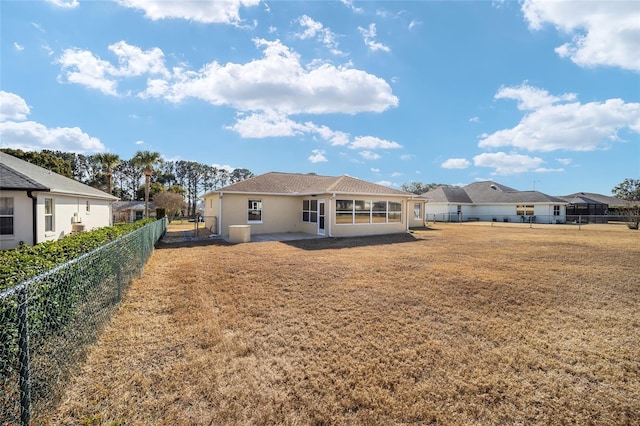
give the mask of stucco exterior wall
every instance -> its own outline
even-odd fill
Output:
[[[88,231],[96,228],[112,225],[111,201],[105,200],[93,199],[54,193],[39,193],[37,197],[37,241],[39,242],[59,239],[72,233],[72,225],[77,221],[77,223],[84,226],[84,231]],[[45,199],[53,198],[54,212],[54,227],[53,231],[45,231]],[[87,212],[87,201],[89,204],[89,209]]]
[[[409,227],[421,227],[425,225],[425,210],[424,201],[416,200],[408,200],[406,206],[406,215],[405,215],[408,219]],[[416,204],[420,204],[420,216],[417,218],[414,212],[414,208]]]
[[[229,232],[228,227],[232,225],[251,225],[251,234],[294,232],[308,232],[309,225],[303,226],[301,215],[302,209],[302,198],[293,196],[236,194],[222,193],[222,212],[218,216],[221,226],[220,232],[224,236],[228,236]],[[248,220],[248,200],[260,200],[262,204],[262,220],[258,222]]]
[[[36,243],[58,239],[71,234],[74,219],[84,226],[85,231],[101,227],[112,225],[111,201],[58,194],[50,192],[33,193],[37,200],[36,205]],[[10,249],[18,247],[20,242],[31,245],[33,244],[33,233],[32,200],[27,195],[25,191],[2,191],[2,197],[14,197],[14,235],[0,236],[0,249]],[[52,199],[54,208],[53,212],[54,228],[52,232],[45,232],[45,200],[48,198]],[[87,211],[87,200],[89,204],[89,211]]]

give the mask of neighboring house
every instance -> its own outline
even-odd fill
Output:
[[[623,210],[627,207],[627,203],[623,200],[610,196],[592,193],[581,192],[559,197],[567,202],[567,221],[577,221],[597,223],[606,223],[610,220],[625,220],[620,218],[625,216]]]
[[[130,223],[144,218],[145,206],[145,201],[117,201],[113,206],[113,223],[122,222],[126,222]],[[149,217],[155,217],[156,215],[155,206],[151,201],[149,204]]]
[[[250,225],[251,234],[300,232],[335,237],[373,235],[405,232],[412,226],[424,226],[424,200],[409,193],[347,176],[338,177],[270,172],[204,194],[205,206],[205,225],[222,236],[229,235],[229,225]]]
[[[426,199],[425,210],[427,214],[427,220],[433,220],[449,222],[478,221],[557,223],[564,223],[566,219],[566,201],[537,191],[521,191],[490,181],[483,181],[470,184],[463,187],[441,187],[420,195]]]
[[[21,242],[31,245],[45,241],[58,239],[75,232],[111,225],[112,211],[112,203],[118,199],[104,192],[4,153],[0,151],[0,249],[9,249],[17,247]]]

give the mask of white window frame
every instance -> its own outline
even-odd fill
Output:
[[[55,232],[55,204],[53,198],[44,198],[44,219],[45,233],[51,233]],[[49,203],[49,209],[47,208]]]
[[[414,220],[421,220],[422,218],[422,203],[417,202],[419,203],[414,203],[413,210],[414,216]]]
[[[0,197],[0,218],[11,218],[11,233],[6,233],[0,234],[1,237],[10,237],[15,235],[15,202],[14,197]],[[6,207],[7,212],[3,210],[5,210],[4,203],[10,201],[10,206]]]
[[[247,223],[263,223],[263,207],[261,199],[248,199]],[[251,213],[255,214],[255,212],[259,212],[259,219],[250,219]]]
[[[404,203],[402,201],[382,200],[354,199],[345,199],[336,200],[336,208],[334,212],[335,221],[337,226],[350,225],[386,225],[390,224],[403,223],[403,207]],[[376,213],[375,217],[382,217],[383,210],[378,209],[374,209],[374,206],[378,206],[383,203],[386,207],[384,213],[385,221],[380,221],[374,220],[374,213]],[[352,209],[339,209],[338,204],[350,204]],[[351,222],[338,221],[338,216],[345,218],[351,215]],[[390,210],[392,204],[397,205],[400,210]],[[362,220],[367,217],[369,221]],[[391,216],[397,217],[392,220]]]

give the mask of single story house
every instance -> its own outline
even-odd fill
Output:
[[[32,245],[49,240],[56,240],[72,233],[112,225],[112,205],[118,198],[69,178],[65,177],[2,152],[0,152],[0,249],[16,248],[20,243]]]
[[[205,225],[214,232],[224,236],[229,236],[229,226],[240,225],[250,225],[250,234],[299,232],[334,237],[374,235],[407,232],[410,227],[424,226],[424,201],[413,194],[357,179],[346,175],[337,177],[308,174],[269,172],[204,194],[205,208],[204,215]]]
[[[520,191],[492,181],[474,182],[463,187],[441,187],[420,195],[426,200],[425,209],[427,220],[451,222],[479,221],[558,223],[564,223],[566,219],[566,201],[560,198],[547,195],[538,191]]]
[[[144,218],[145,206],[145,201],[116,201],[113,206],[113,223],[122,222],[130,223]],[[149,202],[149,217],[156,217],[155,205],[151,202]]]

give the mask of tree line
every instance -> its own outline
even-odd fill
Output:
[[[253,173],[247,169],[241,168],[229,170],[191,161],[180,160],[174,161],[163,160],[158,152],[139,151],[130,159],[121,159],[117,154],[101,153],[90,155],[50,150],[34,151],[26,151],[11,149],[1,149],[3,152],[111,194],[124,201],[145,200],[147,205],[158,194],[165,192],[179,194],[187,204],[185,214],[191,216],[196,214],[199,196],[209,191],[253,177]]]

